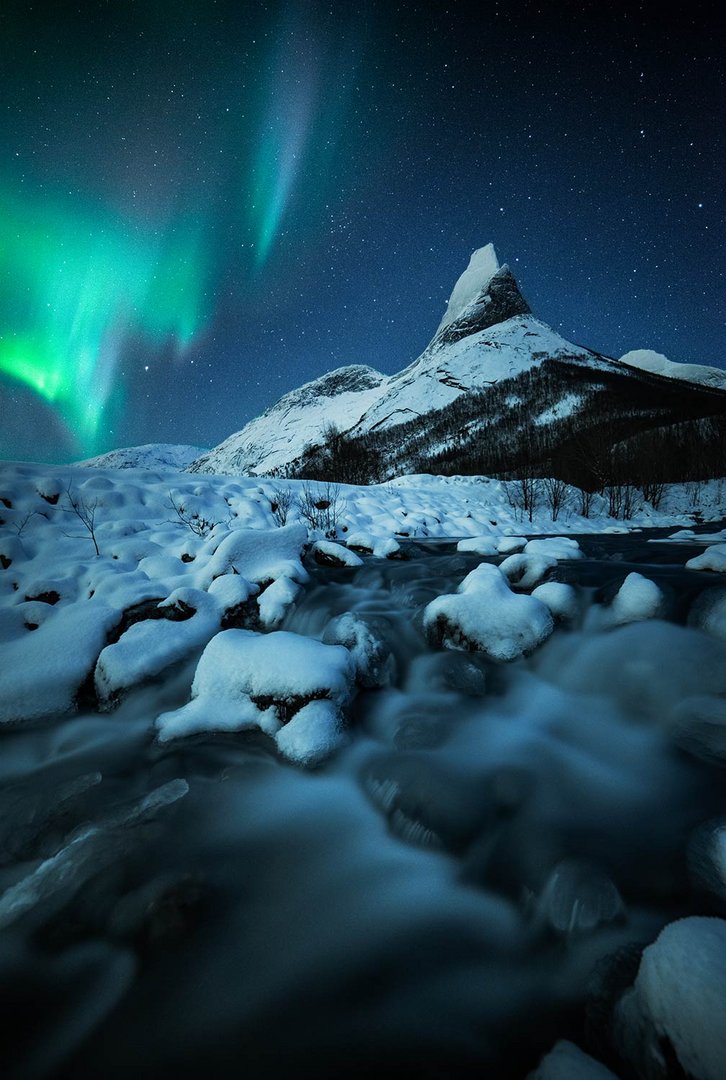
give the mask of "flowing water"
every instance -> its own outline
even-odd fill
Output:
[[[162,682],[135,690],[112,714],[83,713],[46,728],[3,734],[0,761],[0,1003],[4,1032],[0,1064],[3,1076],[360,1076],[396,1070],[400,1075],[523,1077],[558,1038],[568,1037],[613,1063],[607,1025],[615,994],[633,980],[640,951],[668,922],[690,912],[713,912],[715,902],[688,872],[694,833],[726,810],[717,724],[704,735],[696,701],[719,702],[726,693],[726,646],[688,627],[705,591],[720,588],[716,575],[686,572],[682,564],[700,547],[646,543],[648,537],[581,537],[587,559],[558,566],[557,578],[577,585],[581,614],[529,659],[498,666],[475,654],[430,650],[420,628],[426,602],[451,590],[480,559],[456,554],[451,543],[420,545],[407,561],[370,560],[357,571],[313,568],[313,582],[283,628],[321,638],[331,617],[355,611],[387,648],[388,687],[360,691],[349,719],[350,743],[332,762],[308,773],[279,761],[264,735],[213,735],[161,747],[153,739],[152,719],[187,700],[196,658],[175,668]],[[666,620],[600,631],[592,614],[633,568],[657,581],[666,597]]]

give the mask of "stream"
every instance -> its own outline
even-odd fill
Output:
[[[666,924],[687,914],[723,914],[721,903],[693,871],[693,852],[709,823],[726,816],[725,744],[702,703],[726,697],[726,645],[692,627],[710,592],[726,590],[719,575],[683,569],[702,544],[650,542],[667,534],[653,530],[643,534],[578,536],[586,558],[558,564],[554,577],[577,587],[578,616],[527,659],[499,665],[473,653],[431,649],[422,634],[422,607],[460,582],[482,560],[442,541],[412,543],[406,560],[367,559],[357,570],[309,566],[312,582],[281,628],[321,639],[331,618],[354,611],[382,643],[388,686],[360,690],[349,717],[349,744],[330,761],[308,772],[283,762],[262,733],[204,735],[160,746],[153,738],[153,718],[188,701],[197,655],[129,695],[113,713],[84,712],[49,726],[0,734],[0,1008],[3,1016],[0,1067],[5,1077],[310,1076],[525,1077],[558,1039],[569,1038],[617,1071],[623,1069],[610,1037],[613,1003],[637,972],[640,954]],[[657,582],[666,598],[664,619],[602,630],[594,614],[633,569]]]

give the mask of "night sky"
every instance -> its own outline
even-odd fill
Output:
[[[724,60],[715,4],[687,3],[679,16],[665,16],[661,4],[349,3],[148,0],[45,5],[5,0],[0,8],[2,63],[0,70],[0,455],[66,461],[119,446],[158,441],[215,445],[290,389],[339,365],[366,362],[389,374],[413,360],[433,335],[455,280],[474,249],[492,240],[501,261],[510,263],[535,314],[573,340],[616,356],[632,348],[654,348],[675,360],[724,365]]]

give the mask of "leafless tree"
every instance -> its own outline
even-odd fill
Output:
[[[62,512],[74,515],[80,522],[86,531],[83,535],[63,533],[69,538],[90,539],[94,546],[96,556],[100,556],[96,533],[96,513],[99,503],[98,497],[88,501],[84,496],[73,492],[71,481],[64,490],[64,495],[68,505],[59,502],[58,509]]]
[[[567,483],[563,480],[553,477],[548,477],[542,480],[542,486],[546,502],[549,507],[553,521],[557,520],[561,511],[565,505],[569,489]]]

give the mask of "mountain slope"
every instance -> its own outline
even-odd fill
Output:
[[[508,266],[499,264],[492,244],[476,251],[454,287],[444,315],[430,344],[412,364],[390,377],[364,366],[343,367],[286,394],[271,408],[189,466],[195,472],[312,476],[351,482],[379,481],[403,472],[500,473],[519,468],[557,470],[575,482],[600,483],[599,474],[611,465],[587,469],[571,462],[610,455],[613,447],[652,429],[726,414],[726,393],[710,385],[688,387],[658,373],[631,366],[569,342],[532,315]],[[694,430],[687,439],[704,436]]]
[[[695,364],[673,362],[663,355],[652,350],[632,350],[621,357],[620,362],[636,368],[666,377],[704,385],[720,389],[726,389],[726,371],[713,367]]]
[[[158,444],[157,443],[116,449],[93,458],[76,463],[80,466],[99,468],[122,469],[150,469],[160,471],[183,471],[204,452],[202,448],[184,444]]]

